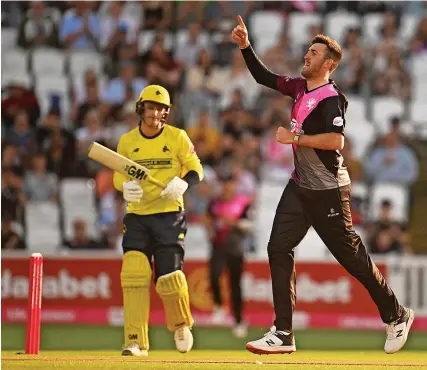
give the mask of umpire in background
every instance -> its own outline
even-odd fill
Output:
[[[304,57],[304,64],[300,77],[281,76],[268,70],[258,58],[249,42],[248,32],[242,18],[238,15],[238,24],[232,32],[233,39],[238,44],[250,72],[258,83],[275,90],[293,99],[291,130],[281,127],[277,128],[276,139],[279,143],[293,147],[295,169],[290,180],[283,193],[277,208],[268,245],[268,254],[272,281],[274,306],[276,318],[272,329],[261,339],[249,342],[246,347],[249,351],[260,354],[279,353],[293,353],[296,349],[292,327],[292,318],[296,302],[296,278],[294,250],[305,236],[310,226],[314,228],[338,262],[366,288],[379,311],[382,320],[386,325],[387,336],[384,348],[386,353],[395,353],[404,346],[414,318],[414,311],[400,305],[395,295],[368,254],[360,237],[353,228],[350,206],[350,179],[341,154],[344,144],[345,115],[348,103],[346,97],[329,77],[338,66],[342,57],[341,47],[335,40],[323,35],[316,35]]]
[[[222,301],[220,287],[220,276],[224,269],[228,269],[232,308],[235,322],[233,330],[233,335],[239,338],[247,337],[247,327],[242,318],[243,305],[242,298],[241,281],[244,263],[244,253],[246,237],[252,228],[252,223],[250,217],[251,198],[245,195],[237,194],[236,189],[236,180],[231,176],[222,179],[222,194],[210,202],[205,220],[205,224],[211,243],[211,257],[209,262],[211,287],[215,306],[213,314],[213,323],[219,324],[224,322],[225,315],[222,305]]]

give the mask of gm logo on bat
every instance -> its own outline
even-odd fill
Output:
[[[140,169],[138,169],[134,166],[132,166],[126,165],[125,168],[124,168],[127,173],[130,176],[139,180],[141,180],[145,179],[146,175],[147,175],[145,171]]]

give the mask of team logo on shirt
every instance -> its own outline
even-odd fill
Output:
[[[306,104],[306,108],[309,110],[312,110],[314,107],[316,103],[316,99],[312,98],[308,100]]]
[[[333,125],[335,126],[339,126],[337,127],[343,126],[344,122],[342,117],[335,117],[333,120]]]
[[[295,132],[297,127],[297,122],[295,118],[294,117],[291,121],[290,125],[291,131],[291,132]]]

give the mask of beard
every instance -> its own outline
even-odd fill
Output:
[[[143,120],[143,122],[144,124],[152,129],[156,129],[161,128],[162,124],[162,122],[161,121],[157,119],[153,119],[152,117],[147,117],[147,118]]]
[[[320,68],[315,68],[317,67],[312,64],[309,66],[303,66],[300,73],[301,75],[302,76],[307,79],[311,78],[316,77],[319,73]]]

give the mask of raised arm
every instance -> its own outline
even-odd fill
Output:
[[[233,40],[237,43],[240,48],[245,61],[248,68],[250,72],[256,81],[256,82],[272,89],[279,90],[278,85],[278,80],[280,76],[270,71],[261,61],[255,53],[252,47],[249,42],[248,33],[247,29],[240,15],[237,17],[238,25],[232,30],[232,36]]]

